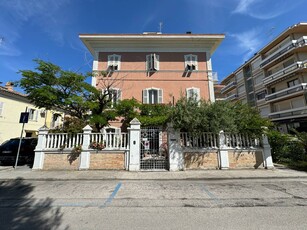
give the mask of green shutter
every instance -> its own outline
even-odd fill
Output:
[[[163,93],[162,89],[159,89],[158,92],[158,103],[161,104],[163,103]]]
[[[143,104],[148,104],[148,91],[149,90],[145,89],[143,91]]]

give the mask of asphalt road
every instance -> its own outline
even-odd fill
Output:
[[[0,229],[307,229],[307,179],[274,179],[262,180],[258,179],[246,180],[133,180],[117,181],[113,180],[77,181],[38,181],[22,180],[0,181]]]

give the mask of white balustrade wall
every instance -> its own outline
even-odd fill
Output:
[[[49,133],[45,135],[45,145],[42,149],[51,150],[53,149],[58,150],[72,149],[78,146],[83,146],[83,133],[72,134],[62,133]],[[90,142],[88,148],[91,149],[91,143],[95,142],[103,145],[105,150],[126,150],[128,147],[128,133],[90,133]]]
[[[261,142],[259,138],[253,138],[245,134],[237,134],[220,132],[220,134],[216,134],[207,132],[196,134],[198,133],[194,133],[180,132],[180,145],[185,148],[190,148],[197,149],[195,148],[208,149],[245,149],[258,148],[262,147]]]

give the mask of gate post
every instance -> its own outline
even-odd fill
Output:
[[[80,157],[80,161],[79,170],[84,170],[89,169],[90,165],[90,154],[89,150],[90,140],[90,136],[92,129],[89,125],[88,125],[83,128],[83,138],[82,149]]]
[[[226,137],[223,130],[219,132],[219,157],[220,169],[229,169],[229,163],[228,150],[226,150]]]
[[[270,144],[269,144],[267,136],[264,134],[262,135],[263,145],[263,155],[264,167],[267,169],[273,169],[274,167],[273,160],[272,162],[271,149]]]
[[[129,171],[139,171],[140,169],[140,135],[141,129],[140,125],[141,125],[140,121],[136,118],[134,118],[130,123],[130,128],[128,128],[130,138],[129,143],[130,150],[129,153],[129,160],[128,167]]]
[[[184,160],[183,153],[182,149],[180,145],[180,133],[176,130],[173,128],[172,124],[169,124],[167,132],[168,134],[168,138],[169,156],[168,155],[169,163],[169,170],[172,171],[176,171],[183,170],[184,168]]]
[[[45,125],[38,130],[38,142],[36,147],[34,151],[35,151],[34,161],[32,169],[34,170],[37,169],[43,169],[44,161],[44,155],[45,155],[44,151],[46,144],[46,136],[48,133],[49,130]]]

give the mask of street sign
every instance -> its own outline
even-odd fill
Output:
[[[20,123],[24,123],[22,124],[27,123],[28,123],[29,113],[30,112],[22,112],[20,116],[19,124]]]

